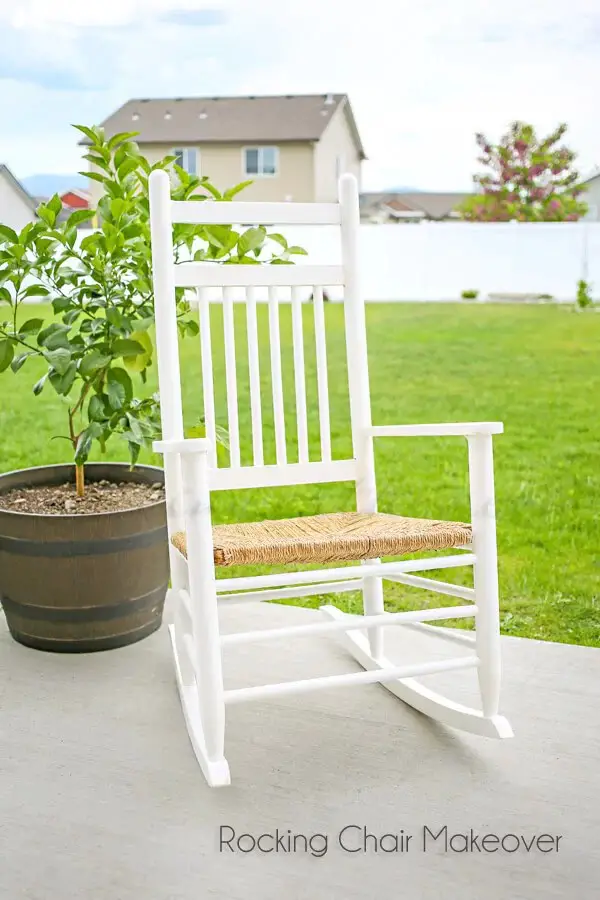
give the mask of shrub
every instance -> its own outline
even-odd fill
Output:
[[[591,295],[591,284],[584,279],[579,280],[577,285],[576,304],[579,309],[590,308],[593,304],[593,299]]]
[[[149,447],[160,430],[159,397],[143,390],[154,353],[151,331],[154,319],[150,240],[148,179],[152,169],[167,169],[172,177],[174,200],[229,201],[250,182],[243,182],[221,194],[207,178],[189,174],[177,165],[172,155],[150,166],[133,140],[135,133],[120,133],[107,140],[102,129],[76,126],[89,142],[86,157],[95,168],[87,175],[102,184],[104,192],[96,210],[78,210],[61,223],[62,203],[57,195],[37,209],[39,221],[27,224],[19,234],[0,224],[0,302],[10,307],[10,319],[0,323],[0,372],[10,368],[15,374],[32,358],[43,358],[48,369],[32,388],[36,396],[50,389],[66,399],[66,433],[57,436],[69,442],[75,462],[78,495],[84,492],[84,465],[95,442],[103,452],[109,439],[116,433],[127,441],[132,466],[136,463],[142,447]],[[262,227],[236,231],[230,226],[175,225],[173,230],[175,259],[178,264],[190,258],[226,264],[292,263],[291,255],[306,252],[299,247],[289,247],[285,238]],[[199,330],[182,287],[175,292],[179,335],[195,335]],[[32,296],[52,303],[54,318],[47,322],[37,315],[20,321],[20,306]],[[100,227],[79,241],[78,226],[97,215]]]
[[[469,299],[476,299],[479,295],[479,290],[468,289],[461,292],[461,298],[466,300]]]

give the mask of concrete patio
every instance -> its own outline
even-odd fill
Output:
[[[61,656],[28,650],[11,641],[2,616],[0,627],[1,773],[0,790],[0,900],[199,900],[211,897],[232,900],[374,900],[396,898],[411,900],[534,900],[598,898],[600,889],[599,650],[504,638],[505,677],[502,710],[514,725],[515,739],[503,743],[461,734],[432,723],[377,686],[336,690],[235,707],[229,711],[226,748],[234,782],[230,788],[211,790],[205,784],[187,738],[174,683],[166,628],[131,648],[93,655]],[[356,666],[334,639],[316,638],[230,649],[226,658],[229,686],[353,671]],[[223,611],[226,631],[313,621],[317,611],[254,604]],[[425,645],[441,655],[467,652],[466,646],[407,628],[388,629],[391,659],[417,660]],[[444,838],[432,839],[422,829],[438,834],[447,825],[447,834],[516,835],[528,842],[538,835],[562,836],[559,843],[534,846],[485,852],[457,837],[445,853]],[[298,838],[296,852],[244,852],[218,842],[231,836],[237,834],[327,835],[313,840],[314,855]],[[405,852],[386,852],[370,838],[363,853],[363,826],[371,835],[414,835]],[[445,674],[456,700],[469,698],[475,690],[472,671]],[[360,826],[344,833],[345,850],[337,843],[340,832],[348,825]]]

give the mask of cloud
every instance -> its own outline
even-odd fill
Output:
[[[166,23],[196,28],[204,28],[218,25],[222,25],[226,22],[227,18],[224,10],[207,8],[198,10],[174,10],[163,13],[160,17],[160,20]]]
[[[23,175],[42,170],[75,171],[79,154],[68,123],[100,121],[131,97],[323,92],[349,92],[369,159],[364,170],[365,187],[374,189],[392,184],[411,184],[430,189],[468,189],[476,160],[474,133],[481,130],[497,138],[515,117],[532,121],[541,132],[561,121],[569,122],[569,142],[580,154],[583,169],[600,161],[600,123],[594,115],[594,87],[600,76],[600,11],[597,0],[507,0],[491,6],[478,0],[393,0],[372,0],[367,4],[353,4],[350,16],[347,0],[288,0],[147,0],[104,0],[97,4],[58,0],[0,0],[0,20],[4,49],[0,69],[0,85],[0,158]],[[30,137],[42,131],[43,141]]]

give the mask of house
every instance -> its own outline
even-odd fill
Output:
[[[600,167],[597,167],[593,172],[580,182],[586,187],[585,193],[579,198],[588,204],[588,211],[584,218],[587,221],[600,221]]]
[[[37,205],[35,200],[17,179],[6,165],[0,164],[0,223],[10,226],[13,230],[20,231],[27,223],[36,221],[35,209]]]
[[[153,163],[170,154],[174,154],[179,164],[188,172],[207,176],[220,191],[252,178],[253,183],[239,195],[239,199],[265,201],[334,201],[337,197],[338,176],[344,172],[352,172],[360,180],[361,163],[366,157],[348,97],[344,94],[148,99],[132,99],[101,123],[109,137],[119,132],[138,132],[137,140],[144,155]],[[89,181],[94,206],[103,187],[96,181]]]
[[[446,193],[430,192],[379,192],[379,193],[363,193],[360,198],[361,216],[361,221],[378,224],[387,223],[416,223],[424,220],[445,221],[459,218],[456,208],[468,197],[469,193],[450,192]]]
[[[76,188],[72,188],[59,195],[64,208],[73,211],[80,209],[88,209],[90,204],[90,196],[89,192]]]

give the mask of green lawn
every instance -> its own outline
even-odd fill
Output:
[[[380,304],[367,306],[373,419],[376,424],[486,420],[503,420],[507,432],[495,439],[498,529],[503,632],[516,635],[599,646],[600,499],[600,369],[599,364],[600,316],[551,306]],[[468,520],[466,444],[462,439],[383,439],[376,442],[380,510],[408,515]],[[68,460],[68,445],[49,438],[64,431],[63,402],[47,388],[38,399],[31,394],[35,366],[26,367],[16,376],[5,372],[0,381],[1,470]],[[280,517],[352,508],[353,492],[349,484],[217,494],[213,501],[216,522]],[[349,454],[350,442],[341,305],[327,307],[333,445],[336,458]],[[183,345],[186,420],[190,425],[201,412],[200,364],[197,340],[187,339]],[[250,462],[249,404],[243,309],[236,309],[243,462]],[[282,342],[290,460],[294,460],[295,421],[289,308],[282,308]],[[313,459],[318,458],[315,366],[310,307],[304,310]],[[274,462],[272,418],[270,414],[266,309],[261,309],[263,391],[267,462]],[[433,596],[397,585],[386,584],[388,609],[403,609],[430,602]],[[216,352],[217,407],[225,424],[223,353]],[[123,447],[116,443],[110,449],[110,459],[124,459]],[[338,595],[350,608],[358,601],[351,595]],[[213,336],[219,335],[220,319],[216,309]],[[463,573],[453,572],[442,577],[461,579]],[[319,605],[323,599],[311,598],[310,605]]]

